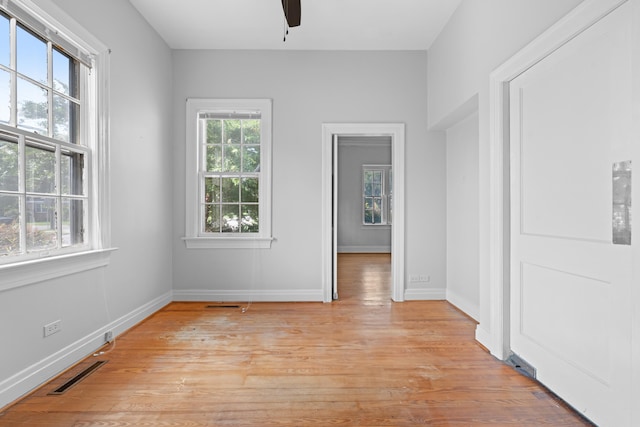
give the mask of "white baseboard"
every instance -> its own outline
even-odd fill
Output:
[[[172,301],[172,292],[168,292],[93,332],[35,364],[30,366],[5,380],[0,383],[0,409],[17,400],[83,359],[105,344],[104,336],[107,331],[112,331],[115,337],[153,314]]]
[[[173,301],[216,301],[227,302],[231,301],[236,302],[242,301],[261,302],[323,302],[323,294],[321,289],[315,290],[207,290],[196,289],[192,290],[173,290]]]
[[[446,294],[446,298],[451,304],[455,306],[476,321],[479,321],[479,306],[468,301],[468,299],[462,297],[454,291],[447,289]]]
[[[492,336],[489,332],[482,328],[479,323],[476,328],[475,337],[476,340],[493,354],[492,350],[493,346],[492,342],[493,342]]]
[[[405,289],[405,300],[409,301],[414,300],[446,300],[446,293],[445,289],[418,289],[415,288],[411,289]]]
[[[391,253],[392,251],[391,246],[338,246],[337,249],[338,253]]]

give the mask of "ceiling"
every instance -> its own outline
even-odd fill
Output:
[[[172,49],[275,49],[298,50],[427,50],[462,0],[301,0],[301,26],[290,29],[286,41],[283,41],[285,21],[280,0],[170,0],[129,0],[133,5],[155,29]]]

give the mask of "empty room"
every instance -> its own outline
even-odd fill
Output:
[[[632,220],[640,191],[632,170],[640,156],[640,0],[182,0],[0,0],[0,426],[235,426],[240,425],[481,426],[640,426],[640,257]]]

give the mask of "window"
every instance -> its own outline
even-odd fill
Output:
[[[100,95],[98,75],[103,84],[105,79],[104,54],[90,53],[88,42],[58,29],[78,26],[70,21],[62,25],[34,5],[28,6],[17,0],[6,0],[0,7],[0,265],[5,273],[20,269],[24,260],[56,260],[60,256],[94,252],[101,249],[106,240],[108,226],[104,199],[102,195],[108,172],[105,156],[107,139],[106,131],[98,126],[99,121],[105,120],[106,101],[98,101]],[[62,275],[48,270],[42,275],[50,278]],[[13,277],[17,283],[26,283],[24,278]],[[64,261],[65,275],[72,271]],[[80,272],[84,262],[76,262]],[[102,231],[98,232],[98,222],[103,224]],[[97,64],[101,66],[101,73],[95,70]],[[91,262],[89,269],[97,265]]]
[[[185,239],[188,247],[270,247],[270,192],[271,100],[222,100],[190,99],[187,103],[187,235]]]
[[[368,225],[389,225],[392,221],[392,174],[390,165],[363,165],[363,191],[362,195],[363,217],[363,224]]]

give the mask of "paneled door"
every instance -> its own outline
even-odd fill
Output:
[[[631,422],[631,273],[632,261],[630,244],[614,244],[612,237],[613,170],[619,162],[631,160],[632,143],[632,75],[631,54],[632,38],[631,6],[627,2],[510,82],[510,184],[511,188],[510,341],[511,350],[537,369],[538,379],[588,418],[602,426],[629,426]]]

